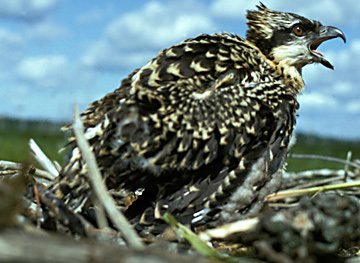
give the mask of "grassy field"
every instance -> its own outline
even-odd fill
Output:
[[[348,141],[325,138],[313,135],[297,134],[297,142],[291,150],[291,153],[302,154],[307,154],[320,155],[340,158],[345,160],[347,156],[348,151],[352,151],[352,160],[356,159],[360,159],[360,140],[356,141]],[[294,159],[288,158],[288,171],[299,171],[304,170],[325,168],[334,169],[340,169],[345,166],[342,164],[332,162],[315,160],[304,159]]]
[[[4,160],[20,162],[26,161],[29,156],[28,153],[28,142],[30,138],[33,138],[49,158],[53,160],[57,160],[60,164],[63,164],[65,153],[58,154],[59,149],[65,145],[66,141],[66,137],[63,132],[60,131],[62,124],[55,123],[31,121],[27,122],[23,122],[15,120],[0,119],[0,160]]]
[[[57,160],[62,165],[66,152],[59,154],[58,150],[66,144],[66,136],[59,129],[64,124],[34,121],[32,122],[23,122],[15,120],[4,119],[0,119],[0,160],[6,160],[20,162],[27,160],[28,156],[28,142],[30,138],[33,138],[47,155],[53,160]],[[336,157],[345,159],[348,151],[352,151],[353,159],[360,159],[360,141],[345,141],[323,138],[317,136],[298,134],[296,144],[292,149],[291,153],[304,154],[315,154]],[[296,171],[312,169],[327,168],[340,169],[344,165],[336,163],[314,160],[288,159],[288,171]]]

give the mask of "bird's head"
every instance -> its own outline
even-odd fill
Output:
[[[248,11],[247,17],[249,28],[247,32],[247,39],[256,45],[262,52],[265,56],[276,63],[286,63],[297,68],[301,73],[301,68],[308,64],[316,62],[321,64],[329,68],[333,69],[332,65],[324,56],[320,51],[316,50],[320,44],[327,40],[339,37],[346,41],[344,33],[338,28],[330,26],[323,26],[320,22],[308,19],[304,17],[295,14],[283,12],[279,12],[271,10],[261,3],[256,11]]]

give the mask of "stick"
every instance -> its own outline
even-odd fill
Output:
[[[9,169],[12,170],[21,170],[22,168],[22,164],[9,161],[7,161],[1,160],[0,163],[0,168],[4,169],[5,170]]]
[[[346,182],[348,177],[348,172],[349,168],[348,166],[350,165],[346,164],[345,163],[344,172],[344,182]],[[346,161],[349,162],[350,162],[352,156],[352,152],[350,151],[348,151]]]
[[[330,178],[325,179],[310,181],[311,182],[306,182],[302,184],[297,184],[297,186],[293,187],[287,189],[289,190],[293,190],[304,189],[312,187],[316,187],[317,186],[329,184],[331,183],[343,181],[344,176],[340,177]]]
[[[10,161],[0,160],[0,169],[3,170],[15,171],[15,172],[23,169],[23,164],[19,163],[12,162]],[[53,180],[53,175],[43,170],[39,169],[36,168],[35,171],[34,176],[48,180]],[[2,173],[1,175],[2,175],[6,173]]]
[[[90,148],[90,146],[84,135],[83,130],[84,130],[82,122],[79,116],[77,107],[75,107],[74,112],[74,122],[73,127],[76,138],[77,144],[88,167],[88,177],[93,190],[96,196],[107,212],[111,220],[117,228],[122,233],[124,238],[132,249],[143,249],[144,245],[125,217],[116,207],[113,199],[108,193],[106,187],[103,182],[102,178],[97,165],[95,157],[93,153]]]
[[[45,263],[66,263],[70,262],[83,263],[97,263],[101,262],[114,263],[144,263],[148,262],[165,263],[170,263],[174,262],[179,263],[210,263],[210,260],[198,255],[180,255],[160,247],[149,247],[144,250],[135,250],[122,246],[106,243],[100,243],[84,239],[77,240],[59,235],[31,235],[24,233],[17,233],[13,232],[2,232],[0,236],[0,262]]]
[[[204,241],[207,242],[213,239],[224,239],[229,236],[236,233],[249,231],[255,228],[259,221],[259,220],[256,216],[255,218],[245,219],[223,225],[213,229],[209,229],[198,234],[199,238]]]
[[[339,170],[321,169],[317,169],[315,170],[310,170],[298,172],[288,172],[284,173],[283,178],[287,179],[288,180],[310,179],[314,177],[343,177],[344,179],[344,170]],[[351,172],[349,172],[349,176],[354,177],[354,174]]]
[[[30,151],[33,155],[34,157],[41,166],[52,175],[53,178],[57,177],[59,175],[59,171],[57,170],[55,166],[51,161],[43,152],[33,139],[30,139],[29,142]]]
[[[354,187],[360,187],[360,181],[353,181],[355,182],[337,184],[325,186],[315,187],[305,189],[293,190],[288,190],[280,191],[276,193],[268,195],[265,200],[265,202],[270,202],[279,200],[284,199],[288,197],[294,197],[306,195],[310,194],[314,194],[325,191],[336,190],[346,189]]]
[[[104,212],[104,207],[100,203],[98,199],[94,200],[95,205],[94,205],[96,220],[98,224],[99,228],[105,231],[109,231],[108,221],[106,217],[105,210]]]

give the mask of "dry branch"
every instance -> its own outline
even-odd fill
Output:
[[[288,190],[280,191],[276,193],[268,195],[265,200],[265,202],[270,202],[279,200],[284,199],[290,197],[299,197],[299,196],[315,194],[326,191],[335,190],[347,189],[356,187],[360,187],[360,181],[353,181],[355,182],[329,185],[314,187],[303,189]]]
[[[79,241],[63,236],[55,236],[21,235],[18,233],[2,233],[0,236],[0,262],[44,263],[52,262],[53,263],[66,263],[70,262],[83,263],[111,262],[122,263],[142,263],[146,262],[169,263],[175,262],[182,263],[191,263],[195,262],[204,263],[208,263],[211,261],[199,256],[182,256],[159,248],[149,247],[143,250],[133,250],[123,246],[117,246],[106,243],[98,244],[100,243],[83,240]]]
[[[100,203],[106,210],[111,220],[119,231],[122,233],[124,238],[127,242],[129,246],[135,249],[140,249],[144,248],[144,245],[140,239],[135,231],[128,222],[124,215],[117,209],[115,203],[113,199],[108,193],[106,187],[103,182],[102,178],[95,160],[96,160],[95,156],[91,150],[88,142],[85,137],[83,133],[84,128],[81,120],[78,114],[77,108],[75,106],[75,118],[74,122],[73,127],[77,142],[79,148],[86,163],[88,167],[88,177],[93,190]]]
[[[43,152],[33,139],[30,139],[29,142],[30,151],[36,160],[41,166],[46,171],[50,173],[54,179],[57,175],[58,177],[59,172],[53,163],[48,158]]]
[[[259,220],[256,216],[255,218],[241,220],[231,223],[224,225],[218,227],[213,229],[209,229],[200,233],[199,234],[199,238],[202,240],[207,242],[213,239],[224,239],[231,235],[235,233],[244,232],[251,230],[258,224]]]
[[[283,178],[283,179],[290,180],[308,179],[312,179],[318,177],[324,178],[331,177],[344,177],[345,175],[345,171],[343,170],[320,169],[319,169],[315,169],[317,170],[311,170],[296,172],[288,172],[284,173]],[[349,171],[348,170],[349,176],[350,177],[354,177],[354,173]]]
[[[10,161],[0,160],[0,175],[15,174],[19,172],[23,169],[23,164],[21,163],[12,162]],[[35,168],[37,169],[34,169],[34,176],[37,177],[48,180],[49,181],[53,179],[53,177],[50,173],[40,169]]]

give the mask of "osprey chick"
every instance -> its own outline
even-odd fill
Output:
[[[164,50],[148,63],[128,76],[117,90],[92,103],[82,116],[86,135],[96,156],[102,174],[108,187],[120,203],[124,205],[125,213],[132,222],[140,224],[152,224],[168,210],[182,222],[196,225],[225,223],[256,214],[262,206],[265,196],[278,189],[285,155],[295,124],[295,116],[299,106],[297,100],[304,87],[301,71],[305,65],[316,62],[330,68],[334,68],[317,48],[324,41],[339,37],[346,41],[343,32],[334,27],[324,26],[319,22],[291,13],[273,11],[261,4],[255,11],[249,11],[247,15],[249,29],[246,38],[231,34],[200,35]],[[87,168],[74,141],[68,161],[54,187],[57,194],[75,211],[84,211],[91,207],[90,190],[86,177]]]

